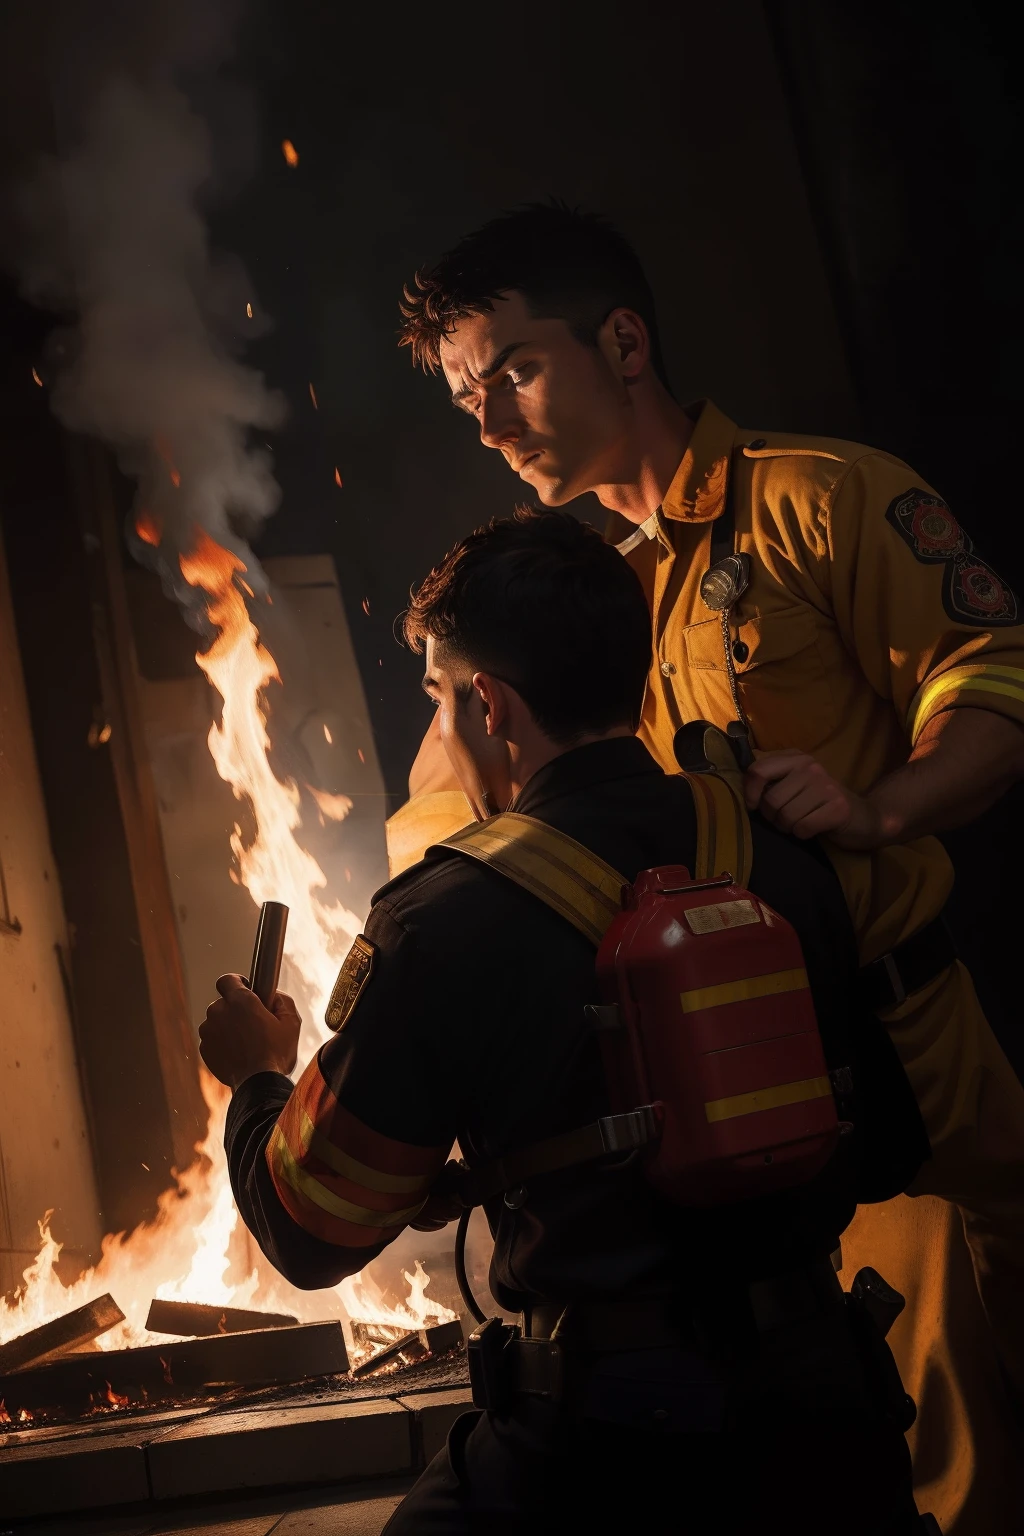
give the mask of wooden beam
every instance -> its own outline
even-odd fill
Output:
[[[178,1341],[132,1349],[72,1355],[52,1364],[0,1377],[0,1400],[11,1420],[18,1423],[23,1413],[34,1419],[67,1420],[89,1413],[92,1409],[205,1401],[238,1388],[285,1384],[348,1373],[348,1358],[340,1321],[333,1321]]]
[[[90,1302],[12,1339],[0,1346],[0,1377],[29,1368],[42,1366],[93,1340],[124,1320],[124,1314],[108,1293]]]
[[[290,1315],[153,1298],[146,1322],[146,1328],[151,1332],[184,1337],[208,1337],[224,1334],[293,1326],[297,1324],[297,1318]]]
[[[124,549],[119,517],[115,510],[109,457],[98,444],[70,438],[71,469],[87,547],[93,557],[87,561],[93,598],[93,628],[111,756],[123,822],[149,992],[155,1041],[166,1098],[170,1132],[177,1167],[184,1168],[192,1161],[195,1142],[203,1136],[208,1118],[200,1089],[194,1021],[190,1019],[176,920],[163,846],[156,792],[136,692],[137,665],[123,573]]]

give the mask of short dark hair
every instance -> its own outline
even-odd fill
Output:
[[[586,732],[604,732],[622,724],[638,725],[652,649],[650,617],[640,580],[620,554],[595,530],[566,512],[518,508],[513,518],[495,519],[460,542],[413,592],[402,626],[411,649],[421,652],[428,637],[456,657],[509,683],[522,696],[538,725],[560,745],[570,745]]]
[[[632,308],[644,321],[651,337],[652,361],[657,375],[667,384],[659,340],[653,295],[635,250],[603,217],[553,201],[530,204],[495,218],[463,238],[431,266],[418,270],[412,283],[402,289],[400,344],[410,346],[414,363],[434,373],[440,365],[440,345],[459,319],[492,310],[499,296],[514,291],[522,293],[534,318],[562,318],[582,344],[594,346],[601,326],[614,308]]]

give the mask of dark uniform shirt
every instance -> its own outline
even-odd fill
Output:
[[[456,1140],[470,1165],[592,1121],[608,1111],[597,1046],[583,1008],[596,999],[594,947],[566,921],[500,873],[448,850],[437,849],[377,894],[366,927],[366,963],[357,1000],[338,1035],[323,1046],[294,1089],[286,1077],[261,1073],[239,1086],[228,1113],[226,1143],[233,1190],[244,1218],[270,1260],[297,1286],[323,1288],[361,1269],[412,1219]],[[647,1186],[638,1163],[592,1166],[537,1178],[516,1211],[497,1196],[486,1208],[495,1241],[491,1289],[504,1308],[633,1292],[668,1294],[683,1285],[774,1274],[829,1251],[854,1212],[854,1135],[812,1184],[794,1192],[698,1213],[668,1205]],[[682,776],[666,776],[636,738],[617,738],[572,750],[543,767],[527,784],[514,808],[576,838],[631,881],[643,869],[664,864],[694,866],[696,825],[690,788]],[[889,1050],[884,1032],[856,1001],[857,947],[840,886],[826,860],[754,818],[751,889],[792,923],[800,938],[830,1067],[848,1064],[869,1040]]]

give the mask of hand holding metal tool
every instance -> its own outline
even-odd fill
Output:
[[[265,1007],[270,1008],[272,1000],[278,988],[289,910],[286,905],[272,900],[262,903],[249,979],[249,987]]]

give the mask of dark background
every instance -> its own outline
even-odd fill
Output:
[[[681,400],[707,395],[745,426],[860,437],[906,459],[947,498],[987,557],[1020,589],[1024,579],[1018,472],[1020,393],[1020,101],[1011,8],[753,0],[557,4],[511,10],[339,6],[324,0],[250,0],[224,71],[252,91],[253,173],[211,215],[216,240],[242,257],[276,329],[249,353],[291,403],[289,424],[273,438],[284,503],[255,546],[264,555],[331,551],[337,565],[393,804],[430,714],[419,690],[419,662],[397,647],[392,628],[410,587],[457,537],[521,495],[501,458],[475,444],[472,424],[453,415],[442,383],[416,375],[396,343],[398,293],[415,268],[491,213],[549,194],[607,212],[636,243],[656,290],[669,370]],[[28,370],[50,325],[7,290],[0,315],[7,345],[0,433],[3,508],[13,568],[37,559],[59,517],[53,464],[54,432]],[[1015,875],[1023,852],[1020,810],[1011,803],[952,841],[960,872],[955,915],[968,956],[985,976],[1016,943]],[[51,26],[39,58],[11,44],[27,14],[1,8],[9,81],[0,109],[7,171],[25,154],[46,91],[70,91],[78,55]],[[279,149],[288,136],[301,160],[290,170]]]

